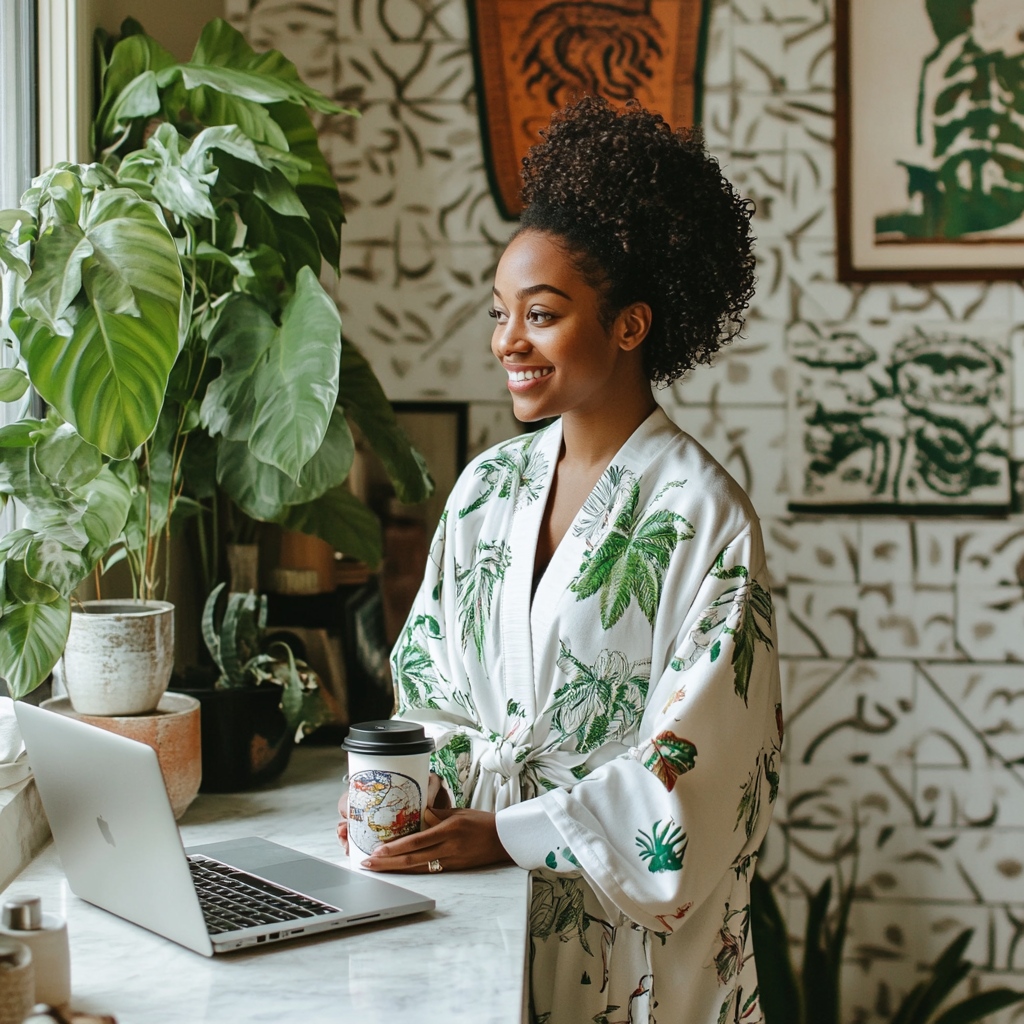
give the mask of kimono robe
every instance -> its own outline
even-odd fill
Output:
[[[401,717],[423,723],[436,744],[433,764],[457,805],[495,811],[499,836],[511,857],[533,877],[529,937],[532,1020],[544,1024],[756,1024],[761,1018],[750,938],[749,881],[777,793],[782,727],[778,665],[765,561],[758,521],[744,493],[721,467],[659,409],[638,428],[612,460],[556,550],[531,599],[536,544],[561,445],[561,422],[501,444],[477,457],[459,478],[433,541],[426,577],[391,659]]]

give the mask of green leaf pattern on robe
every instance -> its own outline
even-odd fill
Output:
[[[456,562],[456,587],[463,649],[467,650],[471,640],[475,647],[478,658],[482,663],[484,645],[490,623],[494,595],[511,562],[511,549],[505,541],[484,542],[480,541],[472,564],[463,569]]]
[[[472,757],[471,741],[464,734],[458,733],[443,746],[431,755],[432,770],[446,783],[452,795],[455,807],[466,807],[465,786],[471,769]]]
[[[516,510],[530,504],[539,496],[541,482],[548,472],[548,463],[545,457],[535,449],[536,434],[531,434],[501,445],[493,455],[478,464],[475,471],[482,479],[483,487],[478,496],[468,505],[459,511],[460,519],[483,507],[497,491],[497,497],[504,499],[512,498]]]
[[[709,605],[684,645],[672,660],[672,667],[678,671],[687,669],[707,653],[713,663],[720,654],[723,635],[734,636],[733,663],[735,693],[747,703],[749,685],[755,658],[755,646],[759,643],[770,649],[773,645],[769,633],[773,613],[771,595],[750,574],[745,566],[739,565],[729,569],[724,569],[725,548],[719,555],[710,573],[716,579],[742,581],[726,590]]]
[[[591,667],[573,656],[568,644],[563,640],[558,666],[569,679],[568,683],[557,689],[547,710],[552,714],[552,728],[560,734],[563,741],[574,739],[576,750],[582,753],[589,752],[612,740],[621,741],[633,728],[643,713],[649,682],[650,664],[649,659],[631,663],[623,652],[604,650]]]
[[[653,627],[658,609],[665,575],[676,546],[694,537],[694,528],[683,516],[668,509],[649,511],[640,508],[640,480],[633,480],[629,495],[615,519],[611,530],[599,546],[586,554],[578,575],[570,587],[580,602],[599,593],[602,625],[607,631],[619,621],[634,598]],[[672,487],[683,487],[682,481],[662,488],[651,502],[651,507]]]

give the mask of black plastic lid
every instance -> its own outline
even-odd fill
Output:
[[[371,755],[404,755],[430,753],[434,751],[434,741],[426,736],[422,725],[412,722],[391,719],[366,722],[351,726],[347,737],[341,747],[347,751]]]

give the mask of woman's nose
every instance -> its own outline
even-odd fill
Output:
[[[520,318],[510,317],[505,324],[499,325],[495,332],[493,349],[498,357],[502,358],[510,354],[527,352],[531,347],[525,328],[525,324]]]

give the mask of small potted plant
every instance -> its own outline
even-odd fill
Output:
[[[223,19],[208,23],[189,62],[181,64],[129,18],[118,41],[99,32],[96,43],[101,96],[93,131],[95,164],[59,164],[35,180],[18,210],[0,211],[0,264],[5,269],[0,337],[17,355],[18,367],[0,372],[0,400],[18,402],[21,418],[0,430],[0,500],[18,499],[25,511],[23,527],[0,540],[0,671],[14,697],[26,695],[46,678],[64,652],[63,672],[73,699],[76,656],[68,632],[99,622],[102,609],[73,603],[77,586],[123,560],[131,571],[132,597],[147,609],[168,594],[172,528],[192,524],[207,590],[218,580],[224,509],[319,537],[374,566],[381,558],[378,520],[344,485],[355,453],[350,422],[361,428],[406,502],[422,501],[433,489],[423,459],[410,447],[366,359],[342,337],[337,307],[317,279],[323,264],[339,269],[342,205],[311,119],[352,114],[302,83],[293,65],[275,50],[257,54]],[[117,686],[158,690],[151,680],[125,669]],[[29,384],[49,406],[44,419],[29,416]]]
[[[218,601],[226,585],[222,583],[211,592],[205,605],[202,622],[203,637],[219,673],[213,687],[181,690],[200,701],[203,751],[202,790],[210,792],[231,792],[246,789],[276,777],[287,765],[294,743],[334,717],[315,671],[296,656],[288,643],[266,633],[267,598],[254,593],[227,593],[222,614],[218,615]]]

